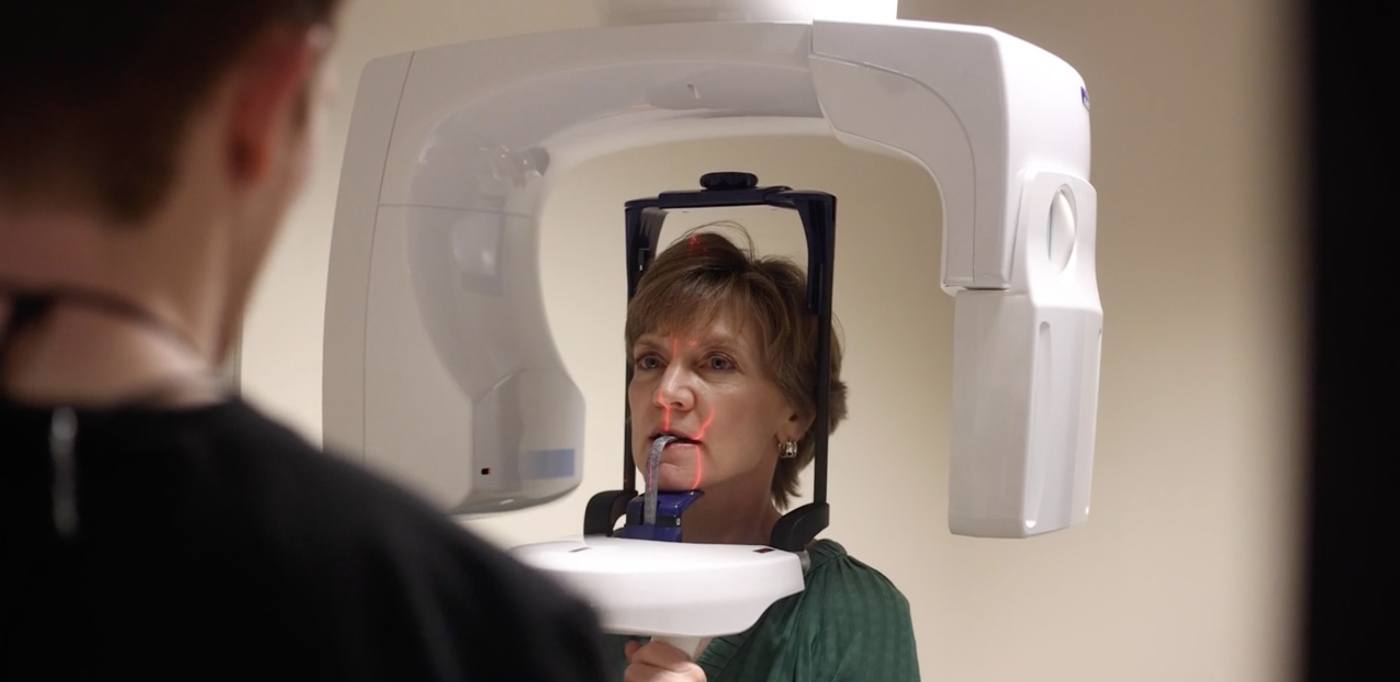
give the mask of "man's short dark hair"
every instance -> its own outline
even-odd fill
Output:
[[[340,0],[141,0],[137,2],[50,2],[39,0],[6,9],[0,32],[0,202],[12,205],[33,201],[39,197],[83,204],[121,222],[135,220],[151,212],[165,196],[175,176],[175,155],[190,118],[219,76],[264,30],[280,25],[301,28],[329,22]]]

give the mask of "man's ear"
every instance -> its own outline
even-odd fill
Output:
[[[325,50],[323,28],[309,30],[269,29],[249,47],[232,70],[232,94],[228,133],[229,167],[233,178],[240,183],[254,183],[268,176],[280,147],[288,137],[300,133],[305,124],[311,82]]]

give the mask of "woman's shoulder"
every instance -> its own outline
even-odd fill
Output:
[[[790,679],[918,681],[917,658],[908,602],[891,581],[875,568],[851,556],[841,544],[831,540],[821,540],[809,545],[805,554],[805,590],[774,604],[755,627],[743,634],[715,639],[699,660],[712,680],[763,680]]]
[[[868,612],[882,608],[908,614],[908,601],[892,581],[876,568],[854,557],[838,541],[823,539],[815,542],[807,548],[808,564],[806,575],[806,597],[816,606],[844,611],[852,609]]]
[[[820,678],[836,680],[877,679],[891,682],[919,680],[915,639],[909,603],[893,582],[876,568],[852,556],[836,541],[822,540],[808,547],[809,566],[806,576],[806,587],[794,614],[794,633],[806,643],[813,668],[825,671],[830,675]]]

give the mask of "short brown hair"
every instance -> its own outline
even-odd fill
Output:
[[[769,376],[790,404],[803,415],[815,416],[818,378],[818,318],[806,306],[806,277],[801,268],[789,260],[775,257],[755,257],[751,241],[744,249],[717,233],[700,231],[702,225],[662,252],[646,271],[627,310],[625,337],[629,353],[642,334],[684,329],[697,323],[703,324],[726,312],[738,311],[758,325],[760,344]],[[771,485],[771,497],[780,508],[787,508],[791,497],[799,494],[798,475],[814,459],[815,427],[801,438],[797,458],[779,459]],[[847,386],[839,379],[842,355],[840,343],[833,332],[830,357],[831,375],[828,428],[833,431],[846,414]]]
[[[138,219],[153,210],[164,197],[175,176],[175,155],[191,115],[223,71],[266,29],[275,26],[307,27],[329,22],[340,0],[143,0],[139,2],[24,2],[6,10],[5,30],[0,32],[5,51],[0,75],[0,202],[21,203],[40,195],[65,201],[73,200],[123,222]]]

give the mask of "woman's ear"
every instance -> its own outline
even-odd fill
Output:
[[[801,441],[806,435],[814,422],[814,415],[806,414],[794,410],[789,413],[787,418],[779,430],[779,437],[785,441]]]

